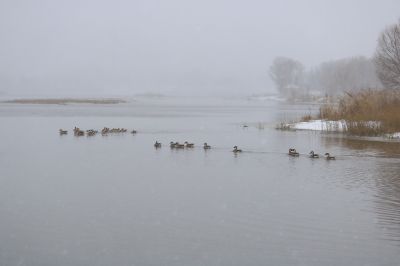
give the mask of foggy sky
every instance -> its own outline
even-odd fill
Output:
[[[309,67],[324,61],[358,55],[371,56],[375,49],[379,32],[386,26],[397,22],[400,16],[400,0],[355,1],[345,0],[334,1],[308,0],[261,1],[207,0],[197,1],[181,0],[158,1],[148,0],[139,1],[67,0],[0,0],[0,92],[10,94],[47,95],[66,95],[70,94],[93,95],[104,95],[131,94],[149,92],[155,93],[195,95],[234,94],[246,95],[273,91],[273,86],[267,72],[274,56],[287,56],[297,59]]]

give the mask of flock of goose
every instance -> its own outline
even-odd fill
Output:
[[[169,146],[170,146],[171,149],[179,149],[190,148],[194,148],[195,143],[190,143],[186,141],[182,144],[178,142],[175,142],[171,141]],[[205,150],[211,149],[211,146],[206,143],[205,144],[204,142],[203,147]],[[155,148],[161,148],[161,144],[162,145],[160,142],[156,141],[154,145]]]
[[[175,142],[171,141],[169,146],[170,146],[171,149],[179,149],[190,148],[194,148],[194,143],[190,143],[186,141],[182,144],[178,142]],[[243,151],[236,146],[234,146],[232,152],[237,153],[239,153]],[[203,145],[203,149],[206,150],[212,149],[211,148],[211,146],[207,144],[209,143],[204,143]],[[155,148],[161,148],[161,144],[162,145],[160,142],[156,141],[154,145]]]
[[[288,154],[289,155],[294,157],[298,157],[300,154],[294,148],[290,148]],[[314,153],[314,152],[312,149],[309,153],[309,158],[318,158],[320,157],[319,154]],[[337,159],[335,157],[330,155],[330,153],[325,153],[324,155],[327,160],[333,160]]]
[[[190,143],[186,141],[183,143],[175,142],[171,141],[169,145],[171,149],[183,149],[188,148],[186,149],[194,148],[195,144],[194,143]],[[84,131],[77,127],[75,127],[73,131],[75,136],[84,136],[85,134],[88,136],[94,136],[99,133],[97,130],[91,129]],[[104,127],[100,132],[102,135],[106,135],[110,133],[126,133],[128,130],[124,128],[112,128]],[[290,148],[288,154],[289,156],[296,157],[301,156],[294,148]],[[310,151],[309,158],[320,158],[319,154],[314,153],[314,151]],[[324,156],[327,160],[335,160],[335,157],[330,155],[330,153],[325,153]],[[243,151],[236,146],[234,146],[232,152],[236,154]],[[203,149],[208,151],[211,147],[208,143],[203,143]],[[153,144],[156,149],[161,148],[162,144],[157,141]],[[59,134],[64,135],[68,134],[68,130],[59,129]],[[130,132],[132,134],[136,134],[137,132],[135,129]]]
[[[194,143],[189,143],[186,141],[182,144],[178,143],[180,142],[175,142],[171,141],[170,144],[170,149],[175,149],[194,148]],[[290,148],[288,154],[289,155],[293,157],[297,157],[301,155],[294,148]],[[310,151],[309,156],[309,158],[320,158],[319,154],[314,153],[314,151]],[[335,160],[335,157],[330,155],[330,153],[325,153],[324,157],[328,160]],[[240,148],[239,150],[237,146],[234,146],[232,152],[235,153],[241,153],[242,151]],[[203,149],[206,150],[211,149],[211,146],[206,143],[203,144]],[[154,145],[155,148],[161,148],[162,144],[160,142],[156,141]]]
[[[99,132],[98,130],[91,129],[84,131],[77,127],[74,127],[73,131],[75,136],[94,136],[98,134]],[[110,133],[110,134],[115,133],[126,133],[128,130],[124,128],[112,128],[104,127],[100,132],[102,135],[106,135]],[[67,130],[59,129],[59,134],[62,135],[67,135],[68,133],[68,131]],[[131,133],[132,134],[136,134],[137,132],[136,130],[132,130]]]

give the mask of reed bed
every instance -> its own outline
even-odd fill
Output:
[[[340,98],[339,102],[335,104],[328,104],[324,105],[320,108],[319,119],[338,121],[341,120],[345,121],[345,131],[353,135],[366,136],[376,136],[386,134],[391,134],[396,132],[400,132],[400,91],[392,90],[373,90],[369,89],[354,93],[348,93]]]

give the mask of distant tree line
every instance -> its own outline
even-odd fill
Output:
[[[307,71],[301,62],[287,57],[276,57],[270,68],[269,73],[279,92],[284,96],[288,98],[300,98],[309,95],[337,95],[346,92],[355,92],[364,89],[400,89],[400,22],[387,28],[380,35],[376,52],[372,59],[360,56],[325,62]]]
[[[360,56],[332,61],[324,62],[316,67],[306,71],[304,66],[299,62],[293,59],[281,57],[275,59],[270,69],[270,76],[275,83],[278,90],[282,95],[288,98],[298,98],[305,95],[336,95],[345,91],[352,92],[367,88],[381,88],[382,85],[378,77],[375,65],[373,60]]]

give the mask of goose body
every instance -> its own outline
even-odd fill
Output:
[[[109,133],[110,129],[106,127],[105,127],[101,130],[101,134],[103,135],[107,135],[105,134]]]
[[[314,153],[314,151],[310,151],[309,156],[311,158],[319,158],[319,154]]]
[[[295,157],[299,156],[299,153],[295,150],[297,149],[291,148],[290,147],[288,154],[289,155]]]
[[[156,141],[154,145],[155,148],[161,148],[161,143],[157,141]]]
[[[234,146],[233,149],[233,151],[231,152],[238,153],[242,152],[242,151],[240,148],[239,150],[237,146]]]
[[[206,143],[205,142],[203,147],[205,150],[210,149],[211,149],[211,146]]]
[[[60,135],[64,135],[68,134],[68,131],[67,130],[59,129],[59,133]]]
[[[74,130],[74,135],[77,136],[84,136],[85,134],[85,132],[79,128],[77,127],[75,127]]]
[[[173,145],[175,145],[175,148],[179,149],[183,149],[185,146],[185,144],[181,144],[178,142],[177,142]]]
[[[328,160],[335,160],[336,158],[335,157],[330,155],[329,153],[325,153],[325,158]]]
[[[184,144],[186,147],[187,148],[193,148],[194,147],[194,143],[189,143],[186,141],[185,140]]]

